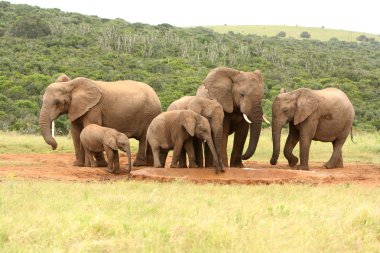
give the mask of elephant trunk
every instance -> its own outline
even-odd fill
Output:
[[[223,171],[223,168],[222,168],[218,158],[217,151],[216,153],[215,147],[213,143],[211,136],[210,138],[206,138],[206,142],[208,145],[213,156],[215,167],[216,165],[216,172],[217,174],[222,171]]]
[[[250,134],[249,145],[246,151],[242,156],[242,159],[245,160],[249,159],[254,154],[260,137],[262,122],[262,115],[263,115],[261,106],[260,105],[259,109],[250,116],[249,119],[252,123],[250,125]]]
[[[128,146],[125,151],[126,153],[127,158],[128,160],[127,173],[130,174],[132,166],[131,154],[130,147]]]
[[[272,135],[273,147],[273,151],[272,156],[270,162],[271,165],[276,165],[279,156],[280,150],[280,141],[281,135],[282,125],[280,124],[275,120],[273,120],[272,125]]]
[[[58,146],[56,141],[52,136],[51,126],[52,124],[52,120],[47,109],[43,106],[42,110],[41,111],[39,119],[39,123],[41,131],[41,133],[44,139],[47,144],[51,145],[51,146],[54,151],[57,147]]]
[[[223,130],[222,126],[223,124],[223,120],[220,124],[220,122],[211,122],[212,136],[213,142],[215,147],[219,162],[222,164],[221,152],[223,136]]]

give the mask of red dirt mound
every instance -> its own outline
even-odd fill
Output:
[[[251,184],[292,183],[325,184],[348,183],[356,183],[380,186],[380,165],[368,164],[346,164],[345,168],[328,170],[323,167],[322,163],[311,163],[311,169],[308,171],[294,170],[284,164],[280,164],[276,166],[272,166],[267,163],[261,163],[250,161],[244,162],[246,169],[232,168],[227,168],[225,173],[216,175],[215,170],[210,168],[188,169],[174,169],[168,168],[170,161],[167,161],[167,168],[140,167],[138,168],[134,167],[132,173],[132,179],[139,179],[143,180],[147,179],[165,182],[175,180],[186,180],[198,183],[205,183],[212,182],[224,184]],[[0,154],[0,178],[7,178],[13,177],[39,179],[74,181],[93,181],[122,180],[129,179],[124,169],[120,175],[114,175],[108,172],[103,168],[98,168],[76,167],[72,166],[74,159],[74,154]],[[123,155],[121,158],[121,165],[123,169],[126,163],[126,159]]]

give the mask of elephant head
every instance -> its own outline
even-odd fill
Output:
[[[250,128],[250,135],[249,146],[242,158],[246,160],[250,158],[254,153],[260,136],[263,112],[262,111],[261,103],[264,93],[264,85],[262,75],[259,69],[253,72],[245,72],[225,67],[221,67],[213,70],[209,73],[203,83],[204,84],[204,88],[208,90],[208,97],[215,99],[222,105],[224,112],[228,113],[237,112],[241,112],[248,123],[251,123]]]
[[[191,110],[185,110],[180,113],[180,122],[186,130],[191,136],[195,136],[203,140],[207,143],[214,158],[214,163],[217,169],[216,172],[218,173],[223,170],[219,161],[218,155],[215,148],[211,133],[211,129],[209,121],[204,117],[197,113]]]
[[[55,150],[58,144],[52,136],[51,129],[51,125],[52,121],[62,114],[67,113],[70,121],[72,122],[84,115],[87,111],[98,103],[101,98],[101,92],[97,87],[94,82],[88,79],[80,77],[70,81],[66,75],[67,79],[59,77],[57,82],[51,84],[47,87],[43,96],[43,102],[39,119],[39,123],[42,135],[46,143],[52,146]]]
[[[318,107],[318,99],[316,95],[310,89],[303,88],[290,92],[286,93],[282,88],[279,95],[275,99],[272,105],[272,130],[273,150],[272,157],[270,161],[272,165],[276,164],[278,159],[280,150],[280,146],[281,130],[288,122],[292,122],[295,126],[298,125],[308,118]]]
[[[104,141],[103,139],[104,144],[108,146],[112,149],[116,151],[119,149],[125,152],[128,160],[128,165],[127,169],[128,173],[130,173],[132,164],[131,161],[131,156],[130,145],[128,137],[124,134],[119,132],[113,131],[113,134],[104,136]]]

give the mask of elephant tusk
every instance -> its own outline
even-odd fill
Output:
[[[270,122],[265,116],[264,114],[262,117],[265,123],[268,123],[266,124],[270,125]]]
[[[252,123],[248,118],[246,114],[243,114],[244,119],[248,122],[247,123],[251,124]]]

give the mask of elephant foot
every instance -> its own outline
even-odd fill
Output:
[[[337,167],[333,164],[329,162],[325,163],[323,166],[327,169],[332,169]]]
[[[190,163],[189,166],[189,168],[198,168],[198,165],[195,163]]]
[[[171,163],[170,168],[179,168],[179,165],[177,164],[172,164]]]
[[[288,162],[289,166],[292,167],[296,166],[298,162],[298,158],[296,157],[293,159],[289,159]]]
[[[302,170],[309,170],[309,166],[307,165],[300,165],[299,169]]]
[[[230,167],[242,168],[246,168],[245,167],[242,162],[238,163],[232,163],[231,162]]]
[[[77,160],[75,162],[74,160],[73,166],[80,167],[84,167],[85,165],[83,161]]]
[[[144,166],[148,166],[148,163],[144,160],[136,158],[134,162],[133,161],[133,166],[138,167]]]
[[[107,167],[108,165],[108,163],[104,160],[97,160],[96,162],[96,166],[99,167]]]

